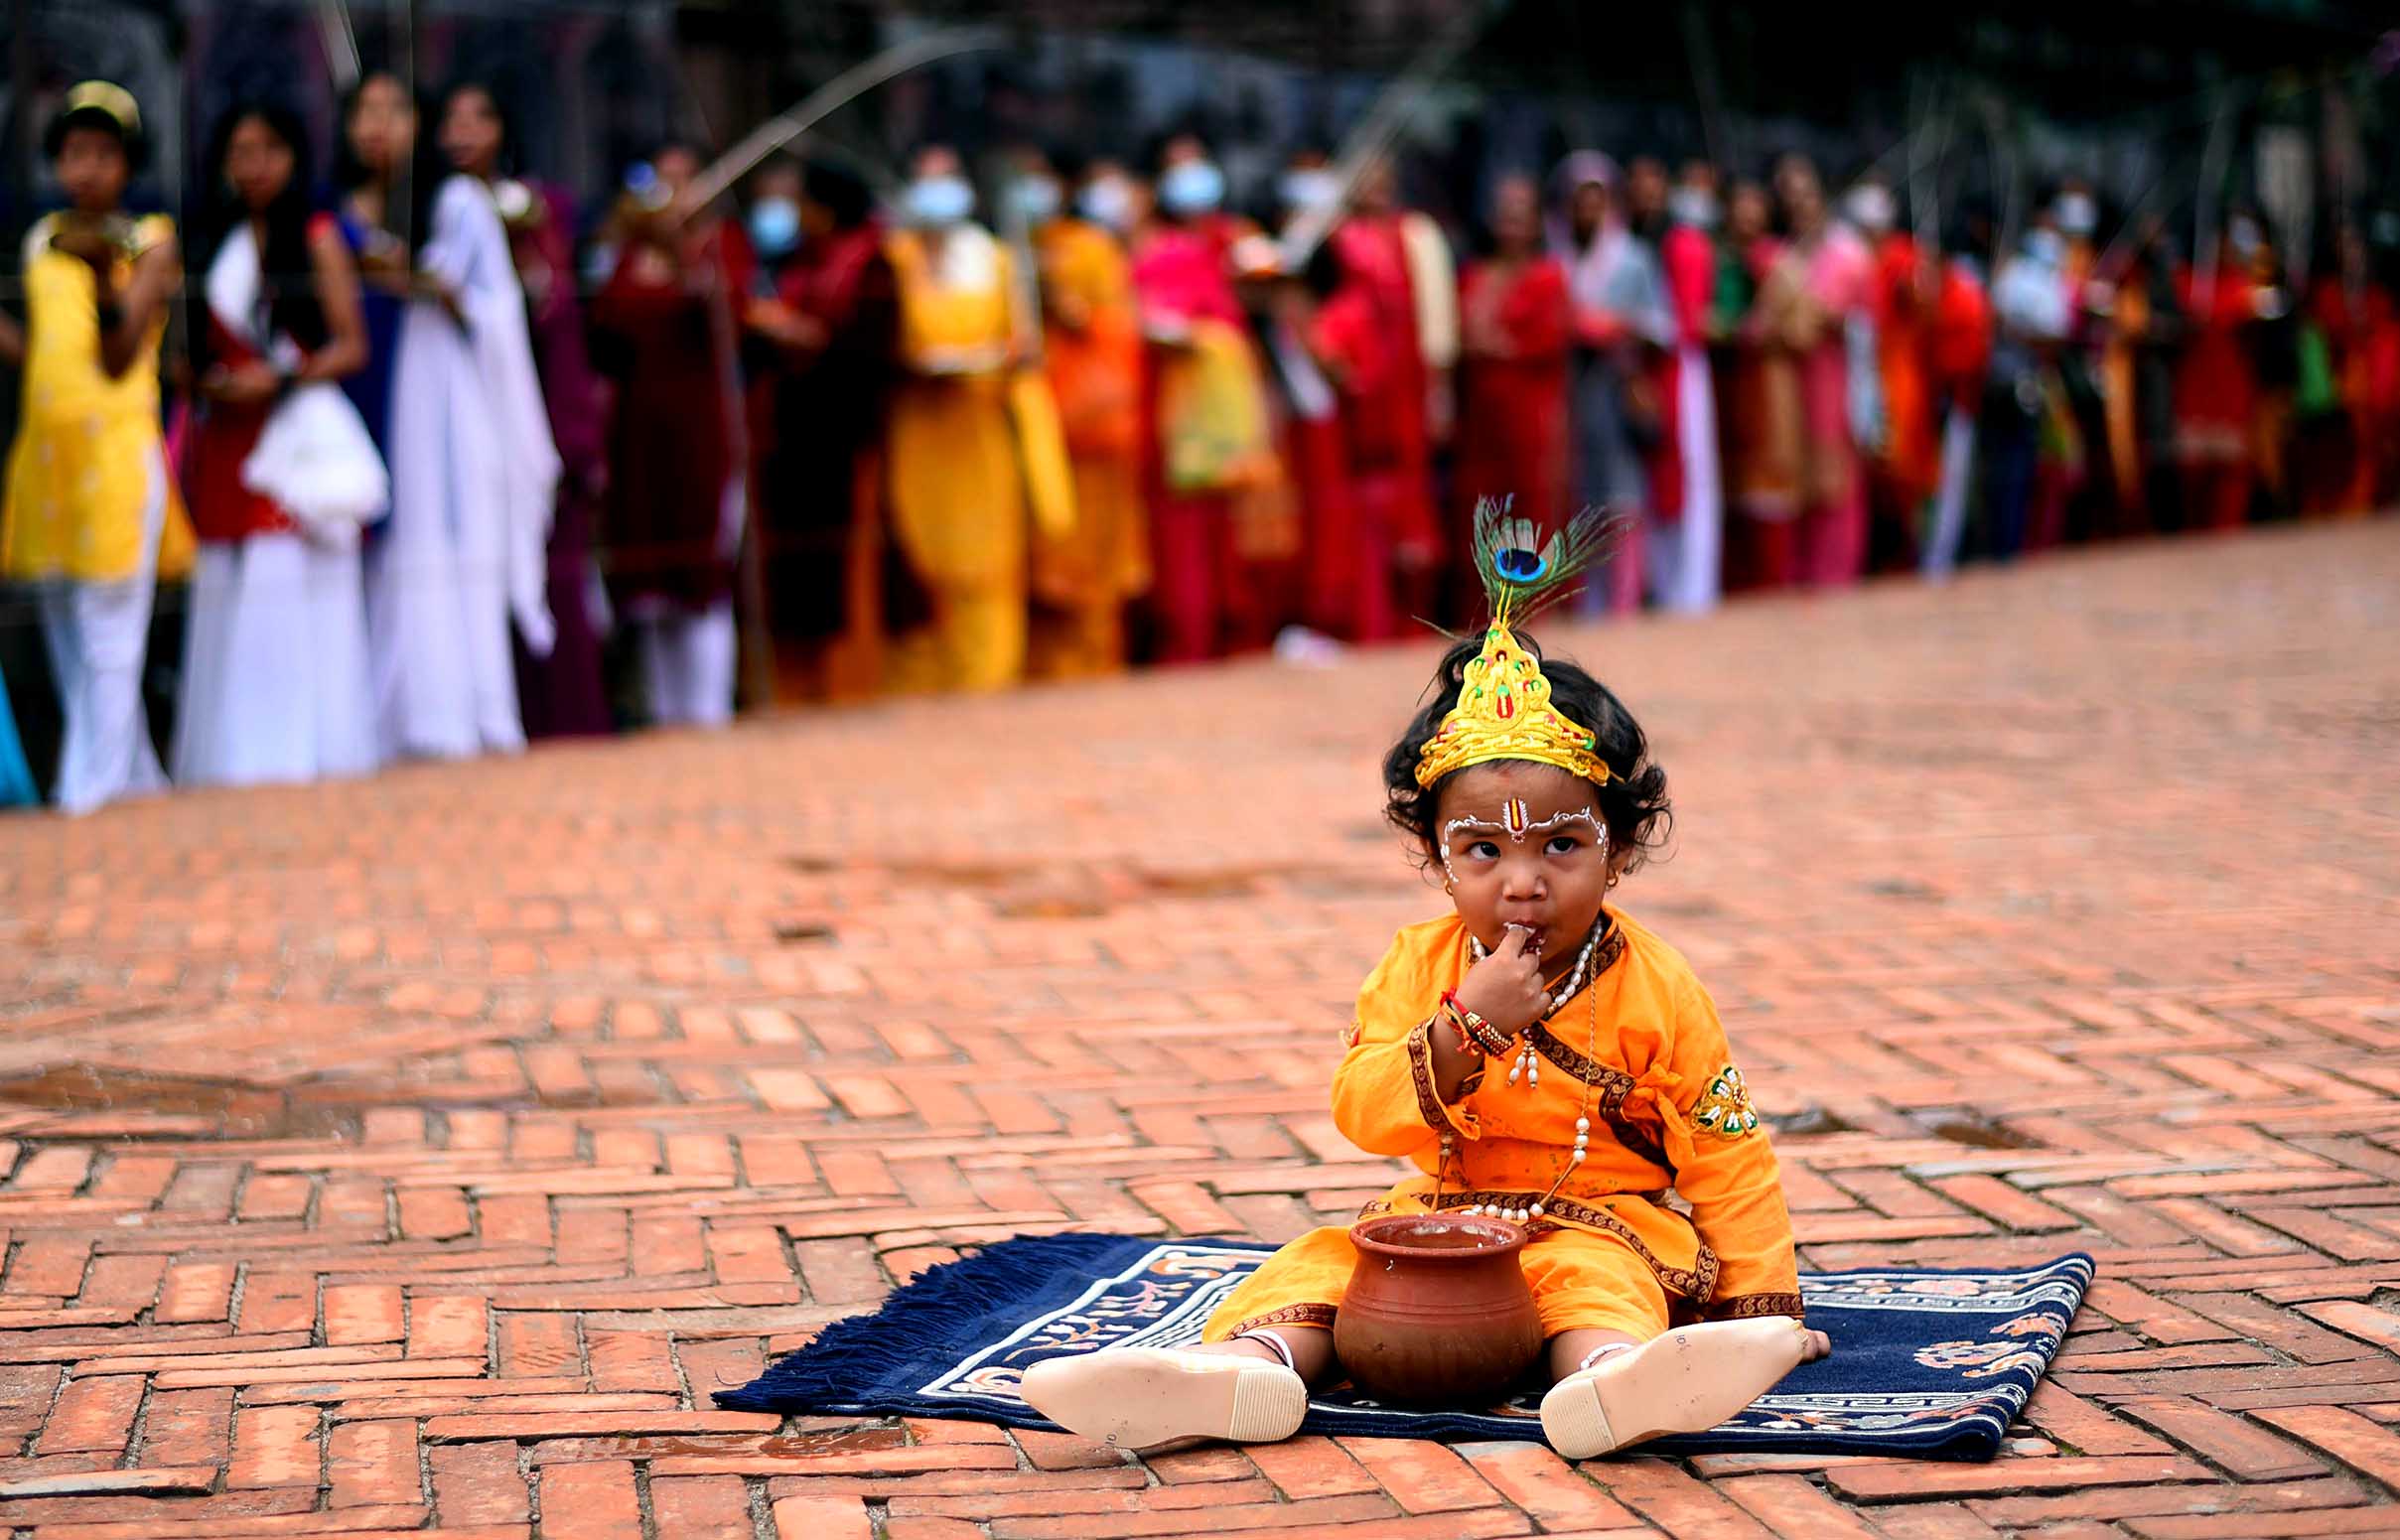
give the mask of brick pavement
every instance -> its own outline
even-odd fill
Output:
[[[1563,1465],[1540,1448],[1303,1441],[1127,1463],[1073,1440],[963,1426],[791,1422],[707,1411],[706,1395],[963,1245],[1067,1227],[1285,1235],[1351,1210],[1391,1175],[1331,1128],[1323,1090],[1349,993],[1396,923],[1434,911],[1377,826],[1372,759],[1421,682],[1422,646],[1308,672],[1255,663],[981,702],[895,705],[396,772],[357,786],[180,797],[79,822],[0,822],[0,1531],[52,1540],[162,1536],[952,1538],[1171,1534],[1504,1535],[2236,1537],[2400,1533],[2400,525],[2082,555],[1930,593],[1909,585],[1550,639],[1598,663],[1649,725],[1679,794],[1681,848],[1626,891],[1714,987],[1780,1137],[1808,1262],[1991,1262],[2093,1249],[2102,1280],[2007,1456],[1989,1467],[1745,1458]]]

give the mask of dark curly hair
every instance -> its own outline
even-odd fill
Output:
[[[1550,685],[1552,704],[1568,719],[1591,729],[1611,777],[1597,788],[1597,805],[1608,831],[1612,857],[1620,874],[1638,869],[1666,840],[1673,826],[1664,770],[1649,760],[1646,735],[1614,692],[1572,661],[1543,661],[1540,669]],[[1415,777],[1422,745],[1433,736],[1457,700],[1468,664],[1480,654],[1483,640],[1480,634],[1455,644],[1443,658],[1424,703],[1383,760],[1387,821],[1418,844],[1420,864],[1430,861],[1438,845],[1437,814],[1441,792],[1457,772],[1423,788]],[[1538,660],[1542,651],[1533,638],[1519,630],[1516,640]]]

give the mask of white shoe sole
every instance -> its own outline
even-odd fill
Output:
[[[1618,1352],[1558,1382],[1543,1398],[1540,1415],[1546,1441],[1563,1459],[1585,1460],[1666,1434],[1704,1432],[1737,1414],[1787,1375],[1798,1362],[1807,1338],[1799,1324],[1783,1317],[1681,1327],[1638,1346]]]
[[[1179,1440],[1206,1439],[1240,1443],[1278,1442],[1296,1434],[1308,1410],[1307,1386],[1285,1366],[1243,1356],[1146,1348],[1130,1348],[1042,1361],[1025,1372],[1021,1388],[1024,1399],[1044,1416],[1071,1432],[1121,1450],[1141,1451]]]

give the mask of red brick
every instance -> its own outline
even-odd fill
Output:
[[[321,1453],[318,1441],[321,1416],[315,1406],[273,1406],[241,1409],[234,1418],[233,1458],[224,1483],[229,1489],[304,1486],[314,1491],[320,1483]]]
[[[872,1540],[873,1526],[864,1503],[851,1498],[791,1496],[776,1501],[772,1509],[778,1540]]]
[[[2104,1522],[2140,1516],[2211,1514],[2238,1510],[2255,1514],[2344,1506],[2360,1500],[2364,1488],[2347,1476],[2269,1484],[2190,1483],[2097,1487],[2049,1494],[1976,1498],[1968,1502],[1974,1513],[2005,1529],[2040,1529],[2070,1520]]]
[[[2395,1533],[2393,1509],[2387,1502],[2368,1507],[2347,1507],[2296,1513],[2256,1513],[2139,1517],[2126,1519],[2126,1528],[2144,1540],[2285,1540],[2289,1537],[2339,1535],[2390,1536]]]
[[[1632,1528],[1640,1523],[1633,1513],[1587,1478],[1587,1473],[1572,1467],[1542,1445],[1525,1442],[1496,1442],[1454,1447],[1494,1488],[1546,1528]],[[1261,1451],[1251,1451],[1255,1460]]]
[[[58,1396],[34,1451],[45,1456],[83,1452],[111,1454],[125,1450],[147,1386],[139,1375],[109,1374],[93,1377],[79,1377],[70,1381]]]
[[[332,1346],[400,1341],[405,1336],[403,1291],[398,1284],[348,1284],[327,1286],[323,1300],[325,1341]]]
[[[1388,1498],[1371,1494],[1271,1503],[1212,1506],[1204,1510],[1209,1531],[1220,1534],[1263,1529],[1302,1530],[1304,1526],[1363,1523],[1397,1518],[1398,1510]],[[1163,1535],[1181,1536],[1191,1533],[1195,1515],[1187,1510],[1146,1510],[1129,1513],[1002,1517],[988,1525],[994,1540],[1082,1540],[1086,1537]]]
[[[1492,1484],[1457,1454],[1445,1447],[1412,1441],[1346,1438],[1336,1441],[1376,1478],[1385,1491],[1407,1512],[1418,1513],[1494,1506],[1500,1499]]]
[[[2042,1381],[2025,1411],[2024,1419],[2064,1446],[2084,1455],[2166,1455],[2174,1453],[2169,1445],[2058,1386],[2055,1381]]]
[[[2326,1467],[2303,1449],[2241,1419],[2184,1397],[2133,1397],[2118,1404],[2121,1411],[2158,1429],[2245,1482],[2284,1480],[2320,1473]]]
[[[1014,1435],[1014,1442],[1025,1451],[1028,1461],[1038,1469],[1050,1470],[1079,1470],[1109,1468],[1121,1464],[1124,1457],[1108,1446],[1072,1435],[1020,1429]]]
[[[984,1521],[1005,1517],[1076,1514],[1134,1514],[1179,1511],[1192,1515],[1211,1513],[1220,1507],[1275,1502],[1276,1488],[1263,1478],[1167,1486],[1109,1487],[1054,1487],[1010,1493],[922,1494],[904,1489],[889,1497],[888,1512],[896,1516],[929,1516]],[[1187,1521],[1196,1526],[1207,1521],[1196,1515]]]
[[[503,1376],[545,1376],[582,1369],[582,1356],[572,1320],[544,1315],[510,1315],[501,1317],[497,1330],[497,1372]]]
[[[237,1267],[230,1262],[192,1262],[173,1264],[168,1270],[154,1319],[161,1323],[226,1321]]]
[[[694,1540],[753,1540],[755,1533],[746,1484],[736,1476],[701,1476],[653,1480],[649,1487],[649,1499],[656,1531],[660,1536]]]
[[[1612,1495],[1642,1518],[1680,1540],[1772,1540],[1771,1533],[1747,1513],[1677,1468],[1652,1458],[1637,1457],[1586,1464],[1579,1469],[1601,1482]]]
[[[2002,1460],[1986,1466],[1908,1466],[1889,1464],[1833,1469],[1826,1473],[1835,1490],[1869,1501],[1943,1495],[1958,1495],[2206,1480],[2209,1472],[2196,1463],[2177,1457],[2114,1456],[2027,1460]]]
[[[1947,1503],[1914,1503],[1878,1508],[1874,1516],[1876,1525],[1889,1540],[2001,1540],[2001,1532],[1963,1506]]]
[[[780,1426],[780,1417],[771,1414],[670,1409],[662,1412],[614,1412],[514,1414],[499,1412],[430,1418],[425,1424],[425,1438],[435,1442],[465,1442],[495,1439],[514,1440],[589,1435],[616,1435],[773,1432]]]
[[[331,1486],[330,1504],[338,1508],[417,1502],[423,1499],[416,1424],[408,1421],[363,1421],[337,1424],[328,1442],[327,1470]]]
[[[2354,1412],[2330,1406],[2260,1410],[2255,1416],[2388,1486],[2400,1486],[2400,1437]]]
[[[542,1467],[539,1477],[540,1514],[544,1532],[586,1540],[644,1540],[633,1466],[629,1463],[593,1462]]]
[[[1759,1474],[1719,1482],[1716,1489],[1768,1526],[1776,1535],[1808,1540],[1883,1540],[1860,1516],[1846,1510],[1806,1477],[1794,1474]]]
[[[518,1470],[515,1447],[501,1444],[432,1446],[425,1450],[434,1491],[437,1520],[444,1525],[499,1524],[525,1522],[530,1516],[530,1500],[526,1479]]]
[[[153,1392],[143,1416],[141,1464],[154,1467],[221,1466],[229,1459],[233,1394],[229,1388]]]
[[[489,1313],[485,1301],[479,1296],[415,1293],[408,1306],[407,1355],[414,1358],[483,1358],[490,1349]]]
[[[266,1332],[314,1330],[318,1314],[317,1275],[302,1271],[260,1269],[253,1266],[245,1276],[236,1330],[243,1332]]]
[[[0,1501],[41,1497],[129,1493],[204,1493],[212,1489],[217,1472],[213,1466],[163,1467],[151,1466],[0,1480]]]

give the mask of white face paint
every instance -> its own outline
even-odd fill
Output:
[[[1445,824],[1438,853],[1447,877],[1455,883],[1456,875],[1452,865],[1453,837],[1459,833],[1506,834],[1513,843],[1523,844],[1529,836],[1543,837],[1578,824],[1588,826],[1603,854],[1609,845],[1608,830],[1590,807],[1560,812],[1540,821],[1528,821],[1525,800],[1511,796],[1503,802],[1503,819],[1497,822],[1474,817],[1457,817]]]

